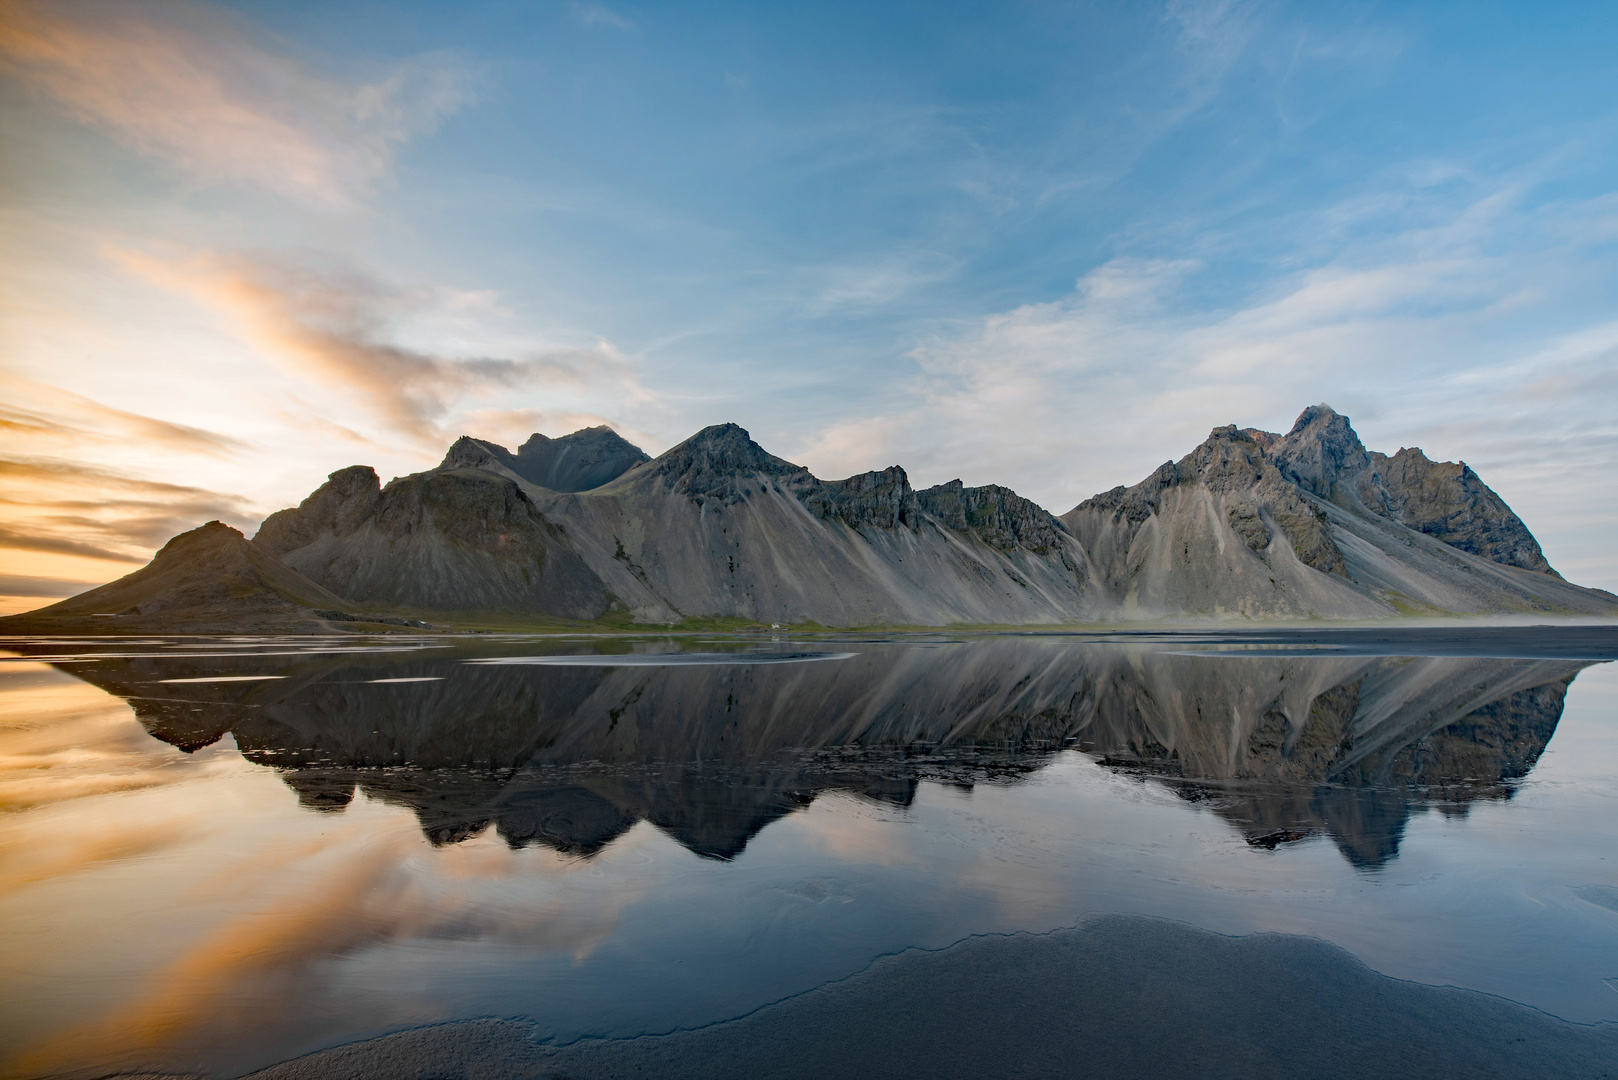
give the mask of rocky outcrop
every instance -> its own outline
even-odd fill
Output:
[[[920,524],[919,503],[903,469],[894,465],[888,469],[861,474],[838,481],[818,481],[799,490],[799,496],[809,510],[824,519],[840,521],[852,527],[870,526],[881,529],[915,528]]]
[[[331,473],[327,481],[297,507],[275,512],[264,520],[253,541],[258,550],[276,558],[311,544],[324,534],[348,535],[361,527],[380,509],[381,486],[375,470],[368,466],[354,466]]]
[[[1532,534],[1507,504],[1464,463],[1431,462],[1419,448],[1402,448],[1394,457],[1366,450],[1347,419],[1323,404],[1305,409],[1287,436],[1259,433],[1272,446],[1267,452],[1284,476],[1317,497],[1364,509],[1435,538],[1455,548],[1504,565],[1554,574]]]
[[[541,512],[521,483],[479,466],[414,474],[377,489],[375,473],[368,469],[343,470],[295,510],[283,511],[267,519],[254,543],[294,569],[356,603],[373,607],[446,614],[469,613],[590,620],[607,612],[611,600],[599,578],[579,558],[558,527]]]
[[[1530,531],[1499,496],[1464,463],[1432,462],[1417,448],[1403,448],[1391,458],[1375,452],[1356,480],[1355,491],[1362,503],[1375,512],[1457,548],[1501,564],[1556,575]]]
[[[1346,417],[1321,404],[1305,410],[1286,435],[1229,426],[1214,429],[1204,443],[1180,461],[1165,463],[1144,481],[1088,499],[1060,520],[1083,544],[1105,587],[1125,613],[1148,617],[1182,614],[1260,618],[1370,618],[1402,613],[1435,615],[1490,613],[1618,614],[1618,597],[1566,585],[1554,574],[1522,521],[1464,465],[1430,463],[1420,451],[1404,450],[1392,459],[1366,450]]]
[[[1063,550],[1069,541],[1069,534],[1052,514],[1007,488],[996,485],[968,488],[958,479],[916,493],[919,506],[947,528],[972,535],[984,543],[999,550],[1024,549],[1044,554]]]
[[[590,490],[610,482],[636,466],[650,460],[646,453],[604,425],[585,429],[553,440],[536,432],[514,453],[494,443],[463,436],[451,447],[439,469],[445,470],[496,465],[526,482],[549,490],[566,493]]]

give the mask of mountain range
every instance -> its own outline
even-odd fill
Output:
[[[697,619],[830,626],[1050,625],[1159,619],[1371,619],[1403,615],[1618,615],[1618,595],[1565,582],[1517,514],[1464,463],[1434,462],[1412,447],[1390,456],[1367,450],[1345,417],[1322,404],[1305,410],[1287,434],[1222,426],[1182,460],[1165,463],[1140,483],[1099,494],[1059,517],[1001,486],[965,487],[959,480],[917,491],[899,466],[829,481],[767,452],[734,423],[709,427],[654,459],[603,426],[555,439],[536,434],[516,451],[463,436],[436,468],[383,483],[369,466],[342,468],[299,505],[270,515],[251,540],[218,521],[173,538],[143,570],[49,607],[0,621],[5,632],[307,630],[384,625],[675,624]]]

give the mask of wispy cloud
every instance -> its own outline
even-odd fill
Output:
[[[57,598],[70,596],[83,591],[94,583],[75,580],[0,573],[0,596]]]
[[[1301,407],[1324,400],[1351,414],[1373,449],[1419,444],[1436,457],[1467,459],[1539,529],[1574,565],[1584,560],[1572,531],[1598,505],[1603,528],[1618,528],[1618,479],[1610,479],[1610,454],[1618,439],[1618,381],[1611,375],[1618,334],[1607,321],[1547,339],[1539,323],[1547,296],[1578,284],[1579,251],[1545,235],[1507,260],[1491,253],[1489,237],[1538,216],[1518,208],[1516,188],[1508,184],[1482,194],[1446,215],[1383,240],[1352,246],[1315,265],[1274,274],[1241,304],[1210,309],[1195,300],[1211,269],[1197,261],[1118,257],[1084,276],[1065,299],[1019,307],[942,330],[913,350],[918,376],[883,399],[883,410],[827,427],[801,446],[798,459],[824,475],[840,475],[901,461],[922,484],[950,479],[1011,483],[1060,514],[1096,491],[1137,481],[1159,463],[1187,452],[1215,425],[1231,422],[1284,428]],[[1588,215],[1601,207],[1561,207],[1561,214]],[[1594,577],[1609,584],[1618,567],[1609,565]]]
[[[244,184],[329,208],[352,205],[388,174],[396,148],[428,130],[470,100],[469,78],[463,65],[447,55],[428,55],[393,64],[370,79],[347,81],[314,71],[225,10],[191,0],[144,4],[127,0],[0,0],[0,70],[54,101],[76,119],[99,128],[128,145],[167,161],[196,182]]]
[[[240,497],[185,485],[143,479],[65,460],[0,460],[0,503],[5,521],[0,524],[0,548],[74,556],[127,563],[145,561],[154,549],[176,534],[216,518],[245,524],[258,516],[254,508]]]
[[[189,295],[226,314],[241,335],[271,357],[321,387],[336,388],[360,398],[391,429],[426,444],[440,444],[448,434],[441,422],[465,398],[519,389],[578,392],[600,377],[619,385],[629,400],[644,397],[629,361],[605,340],[586,348],[542,346],[516,358],[478,356],[458,357],[398,343],[405,325],[438,307],[466,308],[470,294],[398,287],[332,261],[267,255],[202,255],[185,259],[164,259],[131,250],[113,253],[124,266],[145,278]]]
[[[123,563],[138,563],[142,560],[123,551],[63,536],[0,523],[0,548],[65,555]],[[71,524],[58,518],[47,525]]]
[[[603,26],[627,32],[636,30],[636,24],[630,19],[598,3],[585,3],[575,2],[570,5],[571,13],[576,20],[585,26]]]
[[[177,451],[220,456],[233,455],[247,448],[240,440],[215,432],[118,409],[64,389],[15,376],[7,376],[9,401],[0,402],[0,427],[37,439],[59,441],[82,447],[86,442],[107,443],[135,441],[144,445]]]

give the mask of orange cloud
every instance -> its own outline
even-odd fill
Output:
[[[244,338],[297,373],[322,386],[336,386],[364,399],[388,427],[418,440],[440,445],[448,435],[438,424],[464,396],[534,385],[580,392],[597,374],[608,374],[636,393],[629,363],[604,341],[591,348],[549,348],[520,359],[479,357],[453,358],[395,343],[400,325],[441,301],[435,290],[404,290],[334,263],[266,255],[200,255],[190,259],[163,259],[137,251],[113,250],[110,255],[141,278],[194,297],[228,315]]]
[[[34,0],[0,0],[0,68],[34,91],[55,101],[77,120],[98,127],[136,149],[164,159],[198,181],[243,183],[323,206],[348,206],[388,172],[395,147],[430,128],[469,99],[466,75],[443,55],[395,64],[376,81],[360,84],[325,77],[261,44],[244,19],[222,9],[188,0],[150,6],[105,0],[42,3]]]
[[[15,437],[80,446],[87,442],[109,444],[126,444],[131,440],[163,449],[226,456],[247,449],[246,444],[226,435],[118,409],[67,390],[8,374],[7,379],[8,400],[0,403],[0,431]]]
[[[461,412],[456,418],[463,426],[462,433],[502,445],[516,447],[537,431],[556,437],[590,427],[607,425],[644,450],[659,445],[662,441],[648,433],[619,424],[603,416],[585,412],[517,408],[513,409],[475,409]]]
[[[476,883],[533,871],[533,853],[447,850],[423,860],[415,827],[377,829],[372,822],[304,844],[294,844],[223,870],[210,884],[228,895],[245,886],[266,893],[265,877],[289,876],[303,884],[265,908],[230,918],[201,934],[133,996],[108,1014],[41,1041],[7,1064],[21,1076],[95,1067],[107,1068],[157,1055],[201,1031],[263,1034],[281,1024],[297,1024],[300,1010],[276,1004],[322,994],[309,977],[312,965],[377,943],[450,938],[504,943],[514,947],[585,955],[610,933],[624,909],[641,899],[641,890],[617,887],[605,895],[592,887],[525,894],[520,901],[497,899],[475,888]],[[565,866],[547,866],[546,879],[553,884],[568,871]]]
[[[134,478],[96,467],[55,460],[0,460],[0,506],[5,520],[0,522],[0,549],[70,556],[126,564],[146,561],[153,550],[175,534],[216,518],[245,522],[255,519],[257,511],[241,498],[196,487]],[[26,570],[7,557],[5,569],[14,572]],[[37,572],[45,567],[27,567]]]

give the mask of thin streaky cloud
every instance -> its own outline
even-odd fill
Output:
[[[137,563],[146,561],[128,552],[79,540],[66,536],[44,534],[16,528],[8,524],[0,523],[0,548],[76,556],[123,563]]]
[[[209,498],[243,502],[238,497],[224,495],[201,488],[129,476],[94,466],[69,461],[0,459],[0,480],[37,481],[47,483],[69,482],[92,482],[97,485],[145,495],[172,497],[205,496]]]
[[[0,595],[49,598],[67,597],[82,592],[98,583],[78,580],[0,573]]]
[[[171,536],[217,518],[242,526],[262,516],[253,505],[239,496],[198,487],[130,476],[103,468],[62,460],[0,458],[0,518],[0,548],[123,562],[142,562]]]
[[[252,186],[323,207],[346,208],[364,197],[389,171],[396,148],[431,129],[470,100],[470,77],[460,64],[445,55],[428,55],[396,63],[370,81],[347,81],[320,73],[264,43],[240,17],[195,0],[158,4],[85,0],[45,3],[34,0],[0,0],[0,69],[33,92],[54,101],[73,118],[100,129],[133,148],[166,161],[194,181]]]
[[[8,380],[13,400],[0,404],[0,425],[19,434],[77,442],[117,442],[132,439],[146,445],[175,451],[199,453],[221,457],[234,455],[247,449],[245,442],[219,433],[118,409],[71,391],[30,380],[13,377]],[[17,398],[28,399],[34,408],[19,407]]]
[[[618,385],[630,400],[644,397],[629,361],[606,341],[589,348],[543,346],[520,358],[452,357],[398,343],[399,327],[437,302],[434,290],[407,290],[346,267],[319,260],[302,261],[283,256],[205,253],[190,259],[166,260],[135,251],[113,251],[112,256],[133,274],[195,298],[227,316],[243,338],[299,375],[323,387],[341,389],[364,400],[382,423],[422,444],[438,444],[447,435],[442,423],[461,399],[527,388],[572,393],[584,390],[593,378],[604,378]]]

